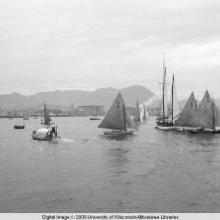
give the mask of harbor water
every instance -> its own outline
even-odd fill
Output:
[[[135,135],[122,139],[110,139],[102,135],[102,129],[96,128],[100,121],[91,121],[87,118],[77,118],[68,117],[53,119],[58,126],[62,139],[57,142],[34,141],[30,138],[32,130],[41,127],[39,118],[25,121],[25,130],[15,130],[13,127],[19,119],[0,119],[0,212],[136,212],[219,212],[220,202],[220,134],[200,134],[193,135],[174,132],[163,132],[155,129],[155,118],[151,118],[139,128]]]

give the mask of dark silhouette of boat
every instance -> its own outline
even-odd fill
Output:
[[[88,120],[102,120],[100,118],[96,117],[92,117]]]
[[[25,127],[25,125],[14,125],[14,129],[24,129]]]

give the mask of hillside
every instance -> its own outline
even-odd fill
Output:
[[[0,106],[1,110],[9,111],[12,110],[23,110],[40,109],[43,102],[46,102],[49,108],[70,109],[71,103],[76,107],[79,105],[104,105],[106,110],[108,108],[119,91],[121,92],[126,102],[127,106],[134,106],[136,102],[138,96],[140,104],[147,101],[154,96],[154,93],[149,90],[143,86],[135,85],[124,88],[120,90],[112,88],[103,88],[92,91],[73,90],[63,91],[58,90],[54,91],[44,92],[39,93],[28,96],[25,96],[17,93],[7,94],[0,95]]]

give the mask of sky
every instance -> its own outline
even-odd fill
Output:
[[[207,88],[215,98],[220,98],[220,0],[186,0],[182,1],[172,0],[64,0],[0,0],[0,94],[18,92],[27,95],[42,91],[55,90],[71,90],[75,89],[92,90],[105,87],[122,88],[136,83],[147,87],[158,95],[160,94],[160,84],[162,77],[162,53],[165,52],[168,80],[170,81],[174,72],[178,96],[185,99],[193,89],[199,98]]]

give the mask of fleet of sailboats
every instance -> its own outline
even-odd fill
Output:
[[[204,95],[202,100],[198,106],[198,104],[196,100],[193,91],[192,93],[186,102],[186,103],[180,116],[176,121],[175,124],[179,129],[180,130],[184,131],[188,131],[192,133],[220,133],[220,113],[218,108],[215,103],[214,99],[211,99],[211,98],[208,91],[206,91]]]
[[[219,110],[216,105],[214,99],[211,99],[208,91],[206,91],[204,96],[200,104],[198,105],[193,92],[192,92],[185,105],[182,111],[180,112],[178,104],[174,75],[172,79],[171,94],[171,101],[169,106],[167,98],[167,84],[166,79],[167,73],[165,63],[165,58],[163,61],[163,73],[162,92],[161,109],[160,113],[157,117],[156,122],[156,128],[162,130],[167,130],[184,131],[184,132],[188,131],[192,133],[198,133],[202,132],[203,133],[207,132],[210,133],[220,133],[220,119],[220,115]]]
[[[161,85],[162,92],[160,110],[156,118],[156,128],[161,130],[172,131],[188,131],[192,133],[220,133],[220,111],[216,105],[215,100],[211,98],[210,93],[206,91],[200,103],[198,104],[193,91],[187,100],[182,110],[179,109],[174,73],[172,77],[170,102],[168,98],[167,67],[166,69],[165,58],[163,55],[163,79]],[[97,127],[104,129],[104,135],[109,136],[122,136],[133,135],[138,126],[139,125],[147,120],[148,115],[145,104],[140,105],[137,97],[135,112],[133,120],[130,117],[124,100],[121,93],[119,92],[112,104],[109,110],[101,122]],[[49,141],[59,138],[57,126],[52,126],[53,123],[51,119],[49,111],[45,102],[43,104],[43,119],[40,123],[46,126],[32,132],[32,138],[35,140],[45,140]],[[13,127],[16,129],[24,129],[25,125],[23,124],[18,124]],[[90,120],[100,120],[95,112],[93,116]],[[27,119],[25,116],[23,120]]]

